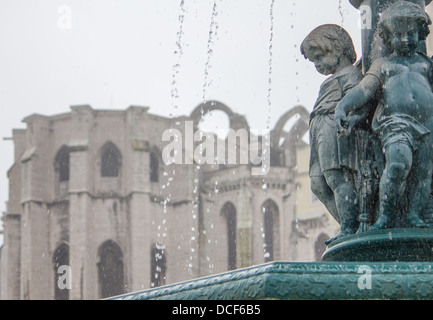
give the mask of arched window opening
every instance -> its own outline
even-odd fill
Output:
[[[121,165],[120,153],[116,146],[109,142],[103,147],[101,157],[101,177],[115,177],[119,176],[120,165]]]
[[[282,156],[282,155],[281,151],[273,148],[271,148],[270,151],[270,165],[273,166],[281,166],[282,162],[281,158]]]
[[[233,270],[237,268],[237,237],[236,239],[237,231],[237,223],[236,210],[233,204],[228,201],[223,207],[222,212],[222,216],[226,219],[227,233],[228,259],[228,270]]]
[[[158,182],[159,180],[159,158],[156,152],[155,151],[151,151],[153,152],[150,152],[150,181],[154,182]]]
[[[124,293],[124,277],[123,256],[122,252],[120,248],[114,241],[109,240],[102,244],[99,248],[98,253],[99,257],[98,268],[98,273],[100,289],[101,298],[104,298],[117,295]]]
[[[69,293],[68,282],[71,280],[66,277],[71,275],[66,274],[62,268],[63,267],[69,268],[69,246],[65,244],[60,244],[54,252],[53,256],[54,278],[54,300],[69,300]]]
[[[201,118],[198,124],[198,130],[209,133],[214,133],[219,139],[224,140],[227,138],[228,132],[230,129],[230,120],[229,116],[225,111],[219,110],[212,110],[205,113]]]
[[[70,158],[68,149],[66,146],[62,146],[58,152],[55,158],[55,165],[54,163],[57,180],[61,182],[70,180],[69,179]]]
[[[151,254],[151,287],[158,287],[165,284],[166,278],[166,255],[165,246],[160,244],[156,244],[152,247]]]
[[[262,206],[264,227],[263,229],[264,235],[264,257],[265,262],[273,261],[275,257],[276,246],[278,245],[278,217],[279,215],[278,208],[275,202],[271,200],[267,200]]]

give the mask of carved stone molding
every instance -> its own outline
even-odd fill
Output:
[[[432,263],[420,262],[393,262],[373,263],[365,262],[361,263],[351,262],[308,262],[304,263],[286,262],[272,262],[266,264],[183,282],[158,288],[146,290],[115,297],[111,299],[132,300],[150,300],[154,299],[165,300],[246,300],[269,299],[410,299],[433,299],[433,273]],[[363,277],[370,277],[370,286],[362,286]]]

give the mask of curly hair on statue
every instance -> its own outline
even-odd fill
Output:
[[[337,52],[341,55],[347,56],[351,62],[355,64],[357,55],[356,54],[352,39],[348,33],[340,26],[333,24],[326,24],[318,27],[309,33],[302,43],[300,49],[305,58],[309,58],[306,55],[308,49],[315,48],[320,49],[325,52]]]
[[[391,28],[391,24],[395,22],[415,22],[418,26],[419,38],[420,42],[426,39],[430,32],[429,27],[432,23],[431,19],[428,15],[419,5],[406,1],[400,1],[395,3],[388,5],[381,15],[378,25],[378,32],[379,36],[383,39],[385,44],[390,47],[389,33]]]

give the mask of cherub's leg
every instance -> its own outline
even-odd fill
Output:
[[[343,236],[354,233],[357,231],[359,224],[358,218],[359,212],[359,206],[357,201],[357,197],[354,180],[352,174],[346,170],[336,169],[324,171],[325,178],[328,184],[333,191],[336,205],[341,221],[340,224],[341,230],[339,234],[327,242],[328,243]]]
[[[310,177],[310,186],[313,193],[325,206],[337,222],[340,223],[340,219],[335,202],[334,194],[332,190],[328,185],[323,175],[319,176],[314,176]]]
[[[412,150],[410,146],[405,143],[395,143],[388,145],[385,151],[385,158],[386,162],[384,171],[379,184],[379,216],[377,220],[368,230],[373,230],[386,228],[394,217],[400,201],[404,195],[408,175],[412,165]]]
[[[408,186],[408,201],[407,222],[410,227],[429,227],[420,217],[420,215],[430,194],[431,190],[432,172],[431,149],[430,143],[427,143],[419,149],[414,157],[412,168],[411,182]]]

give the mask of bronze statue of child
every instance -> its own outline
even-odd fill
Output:
[[[301,52],[305,58],[313,62],[318,72],[324,75],[331,75],[321,85],[318,98],[310,115],[310,170],[309,168],[311,190],[326,207],[342,228],[336,236],[325,242],[327,244],[339,238],[356,232],[359,224],[357,219],[359,212],[354,178],[355,160],[352,151],[355,147],[355,141],[353,136],[337,137],[337,128],[334,118],[334,114],[337,104],[346,93],[361,81],[363,76],[360,70],[353,65],[356,61],[356,54],[352,40],[347,32],[338,25],[326,24],[316,28],[305,38],[301,45]],[[361,113],[348,117],[351,129],[365,117]]]
[[[420,217],[424,204],[430,193],[432,173],[432,144],[428,143],[430,132],[427,127],[433,116],[433,94],[431,84],[433,68],[431,59],[417,51],[420,41],[425,40],[429,32],[430,18],[420,6],[406,1],[401,1],[392,4],[383,12],[378,25],[380,35],[392,52],[388,56],[376,59],[361,82],[340,101],[335,112],[335,120],[340,132],[344,134],[348,125],[346,115],[350,112],[362,106],[374,96],[377,90],[381,90],[382,98],[374,114],[372,128],[381,141],[386,163],[379,185],[379,216],[369,230],[389,228],[398,211],[405,207],[406,213],[406,222],[409,227],[427,227]]]

